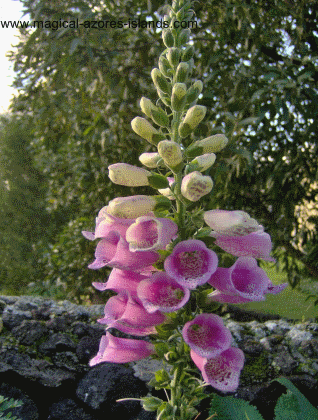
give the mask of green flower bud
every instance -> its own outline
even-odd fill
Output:
[[[190,60],[194,55],[194,47],[191,45],[190,45],[186,47],[186,48],[182,53],[182,61],[186,62]]]
[[[139,161],[145,166],[152,169],[157,168],[159,159],[162,159],[158,153],[143,153],[143,154],[139,156]]]
[[[139,117],[135,117],[131,122],[131,123],[132,128],[136,134],[145,139],[150,143],[154,145],[157,145],[165,136],[157,131],[146,119]]]
[[[213,153],[209,153],[211,154],[205,154],[197,157],[189,163],[188,167],[187,172],[188,173],[195,171],[203,172],[208,169],[214,164],[216,157],[217,156]]]
[[[162,127],[168,127],[170,124],[169,119],[167,115],[161,108],[156,106],[148,99],[144,97],[142,97],[140,103],[141,108],[144,113],[149,117],[158,125]]]
[[[169,48],[167,55],[167,58],[172,67],[176,67],[178,64],[180,60],[181,52],[182,51],[178,48],[172,47],[174,48]]]
[[[184,29],[179,33],[178,38],[178,45],[181,46],[188,43],[190,38],[190,33],[191,33],[190,29]]]
[[[180,147],[178,143],[167,140],[164,140],[158,143],[158,150],[159,154],[163,159],[166,165],[170,168],[174,168],[178,165],[183,161],[182,152]]]
[[[185,84],[183,83],[175,83],[172,90],[171,105],[172,109],[175,111],[182,111],[185,105],[187,89]]]
[[[197,126],[203,119],[205,116],[206,112],[206,108],[205,106],[195,105],[188,110],[184,119],[182,123],[180,124],[179,129],[179,135],[183,138],[188,136]]]
[[[151,76],[155,85],[157,89],[159,89],[163,92],[170,95],[171,93],[171,85],[167,80],[165,76],[161,73],[159,69],[155,68],[154,68],[151,73]]]
[[[198,156],[202,154],[209,153],[216,153],[220,151],[227,145],[228,141],[227,137],[222,134],[217,134],[199,141],[197,141],[191,145],[187,148],[186,153],[188,157],[193,157]]]
[[[169,48],[174,46],[174,38],[170,29],[164,29],[162,35],[163,41],[166,47]]]
[[[187,79],[188,74],[189,70],[189,66],[187,63],[183,62],[180,62],[178,66],[176,71],[176,75],[175,78],[176,82],[184,83]]]
[[[159,68],[161,72],[165,77],[169,77],[172,78],[173,76],[173,72],[170,64],[166,57],[165,58],[162,54],[159,58]]]
[[[203,85],[202,81],[198,80],[190,87],[187,93],[186,103],[189,104],[197,100],[203,89]]]

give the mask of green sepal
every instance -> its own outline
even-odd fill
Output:
[[[169,183],[165,176],[155,173],[152,172],[150,176],[148,176],[148,180],[149,184],[152,188],[159,189],[163,189],[169,187]]]
[[[178,130],[179,134],[181,138],[184,138],[191,134],[191,133],[193,130],[189,124],[185,123],[181,123]]]
[[[167,79],[161,72],[158,68],[154,68],[151,73],[151,76],[156,88],[167,94],[171,95],[171,91],[172,89],[171,85],[168,81]]]
[[[160,133],[156,134],[153,134],[152,139],[152,144],[156,145],[161,141],[165,139],[167,137],[164,134]]]
[[[204,227],[202,228],[201,228],[196,232],[194,236],[196,237],[194,238],[200,238],[208,236],[210,236],[210,234],[212,231],[213,230],[209,227]]]
[[[154,209],[154,211],[167,210],[171,208],[171,202],[167,197],[160,195],[156,195],[158,196],[153,196],[156,200],[156,205]]]
[[[169,96],[165,94],[163,94],[165,93],[159,90],[161,89],[157,89],[157,91],[158,95],[161,100],[166,106],[171,107],[171,100],[170,96]]]
[[[203,89],[203,85],[201,81],[196,81],[188,90],[186,99],[186,103],[189,104],[197,100]]]
[[[147,411],[155,411],[162,405],[163,401],[160,399],[156,397],[150,396],[152,397],[146,397],[142,398],[142,405],[144,410]]]
[[[177,83],[183,83],[187,80],[189,69],[189,65],[185,62],[180,62],[177,68],[176,73],[175,79]]]
[[[156,109],[151,109],[150,111],[152,120],[158,125],[162,127],[169,127],[170,125],[169,116],[168,118],[167,114],[160,108]]]
[[[185,155],[190,158],[194,158],[203,154],[204,154],[204,150],[202,146],[190,145],[185,151]],[[188,168],[191,169],[191,167]],[[190,171],[191,173],[191,170]]]
[[[173,72],[170,64],[166,57],[165,58],[162,54],[159,58],[159,63],[158,61],[159,69],[164,76],[168,78],[172,78],[173,76]]]
[[[189,42],[191,30],[189,29],[184,29],[179,33],[178,40],[178,44],[179,46],[183,46],[183,45],[188,43]]]

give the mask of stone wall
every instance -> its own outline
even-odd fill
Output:
[[[152,394],[165,399],[165,392],[152,389],[146,385],[155,370],[162,368],[161,363],[150,358],[144,360],[123,365],[108,363],[103,363],[90,368],[87,363],[97,353],[100,339],[104,332],[104,327],[95,321],[103,316],[104,305],[79,306],[66,301],[58,302],[38,297],[18,297],[0,296],[0,384],[0,395],[22,400],[24,404],[10,411],[22,420],[46,419],[51,420],[119,420],[146,420],[155,419],[155,413],[145,412],[138,401],[115,402],[118,398],[138,398]],[[289,378],[313,405],[317,406],[318,350],[318,324],[311,322],[302,323],[276,317],[239,310],[236,306],[228,306],[229,314],[222,319],[233,335],[233,345],[240,347],[244,352],[246,359],[238,390],[232,395],[250,401],[256,405],[266,420],[272,420],[274,407],[278,397],[284,392],[286,388],[270,380],[283,376]],[[198,408],[201,413],[197,420],[206,420],[208,411],[209,401],[205,399]],[[206,393],[214,392],[212,387],[206,387]]]

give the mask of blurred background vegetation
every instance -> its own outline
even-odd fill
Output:
[[[138,102],[143,95],[156,102],[157,95],[149,75],[163,49],[160,30],[122,28],[86,29],[81,26],[77,29],[21,29],[20,43],[11,55],[16,73],[14,85],[19,91],[12,104],[10,114],[2,116],[0,122],[0,191],[1,203],[0,294],[37,294],[58,299],[69,299],[79,303],[104,302],[106,296],[92,288],[91,281],[105,281],[110,270],[106,268],[96,271],[88,270],[86,265],[94,259],[95,244],[82,237],[81,230],[94,230],[97,212],[116,196],[153,193],[153,189],[140,187],[132,189],[111,184],[107,174],[107,165],[120,161],[139,165],[138,156],[143,152],[156,150],[132,132],[130,121],[141,112]],[[198,140],[215,133],[225,133],[230,140],[228,146],[217,156],[217,163],[207,173],[213,178],[215,186],[211,194],[202,200],[205,210],[216,208],[243,210],[258,220],[272,237],[273,255],[278,261],[278,271],[261,261],[260,265],[270,272],[274,283],[286,278],[296,301],[290,306],[312,306],[318,298],[317,180],[318,62],[317,1],[275,0],[271,1],[229,0],[222,1],[197,1],[194,5],[198,27],[192,30],[196,67],[190,79],[204,81],[204,91],[198,103],[207,107],[207,116],[192,135],[191,140]],[[167,10],[163,2],[152,0],[83,1],[63,0],[23,0],[24,7],[31,20],[50,21],[68,20],[97,21],[159,20]],[[309,295],[313,295],[312,304],[304,299]],[[314,307],[311,315],[318,313]]]

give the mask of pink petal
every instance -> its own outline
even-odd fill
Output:
[[[184,341],[189,345],[192,350],[202,357],[214,357],[218,355],[228,348],[230,347],[232,336],[229,330],[224,326],[222,318],[213,314],[203,314],[196,316],[193,320],[186,323],[183,328],[182,333]]]
[[[94,240],[95,238],[95,234],[93,232],[87,231],[83,231],[81,232],[84,237],[89,240]]]
[[[138,340],[121,338],[112,336],[108,331],[105,336],[103,336],[100,343],[100,347],[98,353],[94,358],[89,361],[89,366],[93,366],[97,364],[102,362],[121,363],[126,363],[143,359],[149,356],[155,352],[154,346],[150,343],[146,341],[142,340]]]
[[[190,352],[191,358],[201,372],[204,380],[213,387],[224,392],[234,392],[238,387],[240,373],[244,365],[244,359],[245,361],[244,353],[238,348],[230,347],[219,355],[213,358],[209,358],[201,357],[192,350]]]
[[[185,305],[189,299],[190,295],[190,291],[188,289],[181,286],[163,272],[159,272],[154,274],[153,274],[151,278],[141,281],[137,288],[137,293],[138,297],[147,311],[147,312],[152,313],[158,310],[165,312],[173,312],[179,309]]]

